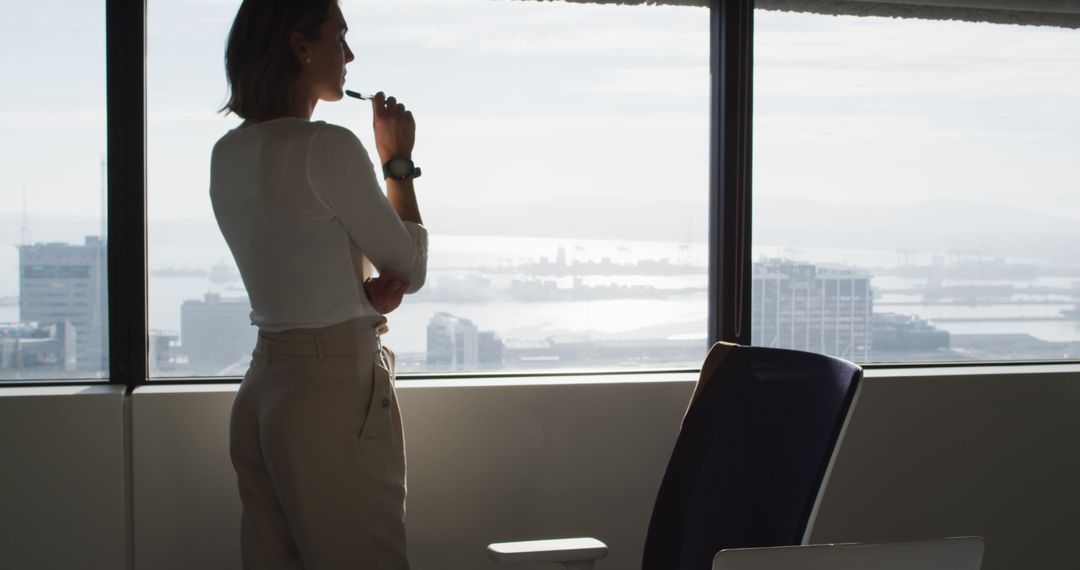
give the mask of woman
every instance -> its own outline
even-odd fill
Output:
[[[398,102],[380,93],[373,98],[375,146],[386,177],[387,195],[382,194],[368,153],[349,129],[309,119],[317,102],[341,100],[347,64],[354,58],[344,38],[347,26],[335,0],[243,0],[228,39],[225,64],[232,94],[225,108],[246,120],[219,140],[212,152],[210,194],[218,224],[233,254],[250,297],[252,322],[260,330],[252,361],[235,399],[230,424],[230,451],[242,502],[241,542],[244,569],[407,569],[404,529],[405,461],[401,420],[393,385],[393,355],[379,343],[386,313],[397,307],[404,293],[419,290],[426,276],[427,235],[418,212],[412,178],[419,173],[411,164],[415,125],[412,115]],[[365,257],[379,270],[379,278],[364,281]],[[404,170],[387,170],[390,162]]]

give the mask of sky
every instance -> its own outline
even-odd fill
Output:
[[[945,198],[973,200],[1021,207],[1080,220],[1080,65],[1080,30],[878,18],[831,17],[759,13],[755,50],[755,192],[772,196],[812,196],[840,205],[892,202],[902,204]]]
[[[415,158],[426,174],[418,183],[422,206],[437,223],[440,213],[475,207],[477,222],[523,204],[553,203],[602,209],[605,202],[684,203],[688,211],[702,208],[707,200],[708,130],[708,17],[706,8],[608,6],[478,0],[375,1],[341,0],[356,61],[349,66],[349,88],[394,94],[414,111],[419,128]],[[808,199],[858,211],[866,205],[904,205],[943,198],[992,202],[1080,220],[1080,73],[1080,30],[758,12],[755,17],[754,188],[763,200]],[[96,216],[100,211],[100,161],[105,150],[104,2],[22,3],[0,29],[21,50],[7,50],[0,62],[21,80],[5,92],[0,119],[1,217],[17,220],[25,188],[30,218]],[[209,150],[215,140],[240,121],[215,113],[227,96],[221,54],[237,0],[156,0],[148,5],[148,183],[150,220],[212,220],[207,193]],[[348,99],[318,106],[314,119],[346,125],[372,149],[369,104]]]
[[[573,201],[584,195],[648,200],[671,199],[702,201],[707,180],[708,23],[703,9],[661,10],[659,20],[650,20],[650,9],[612,10],[606,7],[482,1],[420,2],[362,2],[346,0],[341,4],[350,28],[348,39],[357,59],[349,67],[348,87],[365,92],[384,90],[412,108],[418,124],[414,159],[426,173],[417,183],[426,220],[437,221],[439,203],[511,208],[522,202]],[[221,104],[225,93],[219,54],[209,46],[221,45],[232,15],[231,3],[212,3],[152,15],[150,53],[150,216],[200,215],[190,193],[206,188],[206,149],[235,119],[220,119],[202,110]],[[370,104],[348,99],[318,105],[314,118],[351,127],[371,150]],[[191,57],[178,48],[194,33],[186,15],[198,7],[205,12],[203,55]],[[679,175],[673,188],[671,172],[658,162],[682,160],[699,166]],[[176,149],[183,161],[170,154],[153,154],[156,148]],[[661,96],[671,104],[657,108]]]

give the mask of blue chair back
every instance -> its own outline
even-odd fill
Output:
[[[709,352],[694,400],[686,414],[655,503],[646,540],[643,561],[643,570],[709,570],[714,556],[720,549],[796,545],[800,543],[822,480],[862,374],[861,368],[847,361],[823,355],[776,348],[733,346],[718,364],[709,362],[724,348],[718,344]],[[716,372],[708,374],[711,363]]]

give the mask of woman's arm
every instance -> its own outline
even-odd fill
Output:
[[[426,280],[427,250],[427,231],[418,221],[419,216],[415,203],[415,195],[408,187],[392,189],[390,197],[381,191],[376,174],[376,169],[367,152],[353,133],[343,127],[327,124],[319,127],[312,137],[308,157],[308,176],[313,190],[340,222],[358,251],[368,258],[381,274],[393,270],[409,283],[408,292],[416,292]]]
[[[395,272],[388,272],[377,277],[363,281],[364,292],[373,308],[383,315],[390,313],[399,306],[409,285],[408,281],[400,278]]]
[[[383,92],[379,91],[372,99],[373,117],[373,127],[377,152],[382,166],[394,158],[405,158],[411,160],[415,141],[415,121],[412,113],[393,97],[385,98]],[[393,208],[403,222],[422,223],[416,198],[413,179],[399,180],[392,178],[385,178],[388,198]]]
[[[387,194],[391,205],[402,221],[406,221],[415,223],[422,224],[414,188],[414,179],[398,180],[391,178],[386,178]]]
[[[385,164],[395,157],[410,158],[415,139],[415,123],[412,113],[392,97],[383,100],[383,93],[379,92],[372,100],[373,112],[373,128],[381,164]],[[410,283],[394,272],[388,272],[364,282],[365,292],[373,307],[383,315],[397,309]],[[414,178],[402,180],[386,177],[387,197],[392,207],[402,221],[422,224],[414,188]]]

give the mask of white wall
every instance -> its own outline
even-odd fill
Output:
[[[80,387],[0,388],[0,569],[13,570],[94,568],[124,568],[127,555],[125,525],[124,410],[124,389],[120,387]]]
[[[692,378],[677,382],[606,383],[466,388],[417,388],[400,391],[405,419],[409,470],[408,526],[411,558],[416,570],[496,568],[486,557],[485,547],[490,542],[593,535],[607,543],[611,551],[603,568],[640,568],[641,551],[653,503],[693,387]],[[552,568],[551,564],[516,568]]]
[[[521,381],[489,382],[471,386],[435,381],[398,385],[407,441],[408,481],[407,517],[410,559],[415,570],[495,568],[484,552],[488,542],[590,535],[605,541],[612,548],[606,566],[619,569],[640,566],[641,547],[655,497],[694,379],[684,375],[649,378],[626,376],[601,380],[567,379],[545,385],[521,385]],[[235,387],[208,390],[191,387],[164,386],[138,389],[133,396],[135,561],[137,569],[239,569],[239,504],[227,449],[227,423]],[[548,567],[519,565],[520,570]]]
[[[131,398],[134,560],[134,569],[144,570],[240,570],[239,527],[240,507],[228,451],[228,420],[237,385],[168,386],[137,389]]]
[[[983,570],[1042,569],[1080,569],[1080,369],[1074,366],[1054,372],[1048,367],[1011,367],[1007,375],[991,369],[960,369],[949,374],[870,378],[855,407],[821,499],[821,507],[810,536],[810,542],[881,541],[931,537],[977,535],[987,539]]]
[[[472,386],[434,381],[403,383],[399,387],[408,444],[410,554],[415,570],[494,568],[483,552],[489,541],[592,535],[609,543],[613,552],[597,570],[638,567],[649,514],[692,385],[689,378],[625,376],[589,381],[570,379],[538,385],[491,381]],[[1038,541],[1049,541],[1051,554],[1037,568],[1076,568],[1078,559],[1062,542],[1080,543],[1078,499],[1080,422],[1080,369],[1052,368],[956,371],[947,375],[903,377],[904,372],[876,373],[865,382],[814,530],[819,539],[910,538],[977,531],[988,537],[987,570],[1008,568]],[[122,395],[102,386],[103,392],[40,398],[0,390],[0,452],[5,458],[0,478],[1,568],[120,568],[123,552]],[[155,386],[138,389],[131,401],[135,569],[238,569],[239,507],[227,451],[227,419],[236,387]],[[942,525],[962,520],[971,512],[989,523],[976,528]]]

